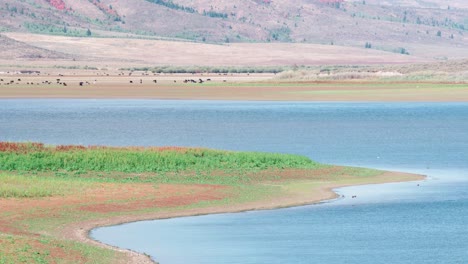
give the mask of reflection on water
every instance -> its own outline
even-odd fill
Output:
[[[94,230],[92,236],[107,243],[148,253],[162,263],[292,263],[465,263],[468,258],[468,231],[464,226],[468,221],[468,104],[414,103],[300,103],[175,101],[115,100],[0,100],[0,139],[14,141],[38,141],[55,144],[118,145],[171,145],[198,146],[227,149],[283,152],[302,154],[322,162],[390,169],[427,174],[429,178],[424,182],[350,187],[338,190],[345,198],[331,203],[280,210],[194,217],[157,221],[142,222]]]

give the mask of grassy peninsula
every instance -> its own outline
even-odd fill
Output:
[[[336,196],[330,189],[342,186],[421,179],[416,175],[381,171],[372,169],[356,168],[327,165],[315,162],[306,157],[294,155],[251,152],[236,152],[197,148],[165,147],[114,147],[69,145],[50,146],[39,143],[0,142],[0,263],[133,263],[151,262],[146,256],[123,250],[117,250],[90,240],[87,236],[88,231],[93,227],[146,219],[152,219],[201,214],[275,208],[316,202]]]

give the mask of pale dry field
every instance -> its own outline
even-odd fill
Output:
[[[70,64],[107,65],[111,67],[117,65],[161,65],[188,66],[192,65],[203,66],[239,66],[320,65],[325,64],[330,65],[345,64],[349,65],[376,64],[398,64],[413,63],[429,61],[429,59],[386,52],[377,50],[327,45],[291,43],[250,43],[212,44],[156,40],[112,38],[83,38],[39,35],[20,33],[5,33],[5,35],[15,40],[37,47],[58,52],[69,55],[76,60],[49,61],[45,60],[38,61],[24,60],[16,60],[15,64],[38,65]]]
[[[404,55],[369,49],[310,44],[262,43],[241,43],[218,45],[211,44],[140,39],[80,38],[14,33],[5,33],[8,37],[35,47],[56,52],[62,55],[61,59],[39,58],[26,57],[10,60],[0,58],[0,94],[0,98],[84,98],[151,99],[213,100],[260,100],[283,101],[424,101],[433,102],[468,101],[468,87],[463,79],[464,73],[458,69],[454,76],[459,78],[436,79],[431,83],[424,83],[426,72],[416,73],[422,76],[421,79],[407,81],[399,79],[383,81],[366,78],[358,80],[319,80],[325,75],[336,78],[340,76],[343,67],[334,65],[373,65],[378,68],[382,65],[390,69],[396,76],[400,76],[401,67],[425,63],[433,66],[428,73],[437,72],[440,67],[436,64],[421,57]],[[187,67],[193,66],[222,67],[226,66],[249,67],[315,65],[317,73],[312,72],[313,79],[301,78],[280,79],[281,74],[157,74],[150,72],[132,72],[119,70],[122,68],[164,66],[168,65]],[[360,75],[372,74],[376,71],[365,67],[358,69]],[[19,70],[31,70],[40,71],[40,75],[18,74]],[[321,72],[328,65],[334,69],[331,76],[329,71]],[[183,83],[187,79],[194,79],[197,83]],[[355,75],[353,66],[347,66]],[[451,83],[443,83],[439,81],[451,81]],[[458,68],[464,68],[462,62]],[[395,69],[388,65],[394,65]]]

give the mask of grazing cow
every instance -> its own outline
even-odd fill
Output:
[[[67,84],[65,83],[63,83],[63,86],[67,86]]]
[[[131,85],[133,82],[134,81],[130,81]]]
[[[82,86],[83,86],[83,82],[79,82],[79,85]]]
[[[142,84],[142,79],[140,79],[140,84]]]
[[[157,83],[157,80],[153,80],[154,83]]]

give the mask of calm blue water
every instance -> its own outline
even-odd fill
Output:
[[[147,253],[162,263],[429,263],[468,263],[468,140],[468,104],[409,103],[297,103],[173,101],[107,100],[0,100],[0,140],[19,141],[38,141],[55,144],[150,145],[167,145],[200,146],[226,149],[268,151],[303,154],[322,162],[408,171],[427,174],[431,177],[422,183],[404,183],[344,188],[337,191],[346,196],[357,195],[356,199],[347,198],[324,204],[269,211],[204,216],[155,221],[148,221],[94,230],[91,236],[103,242]]]

